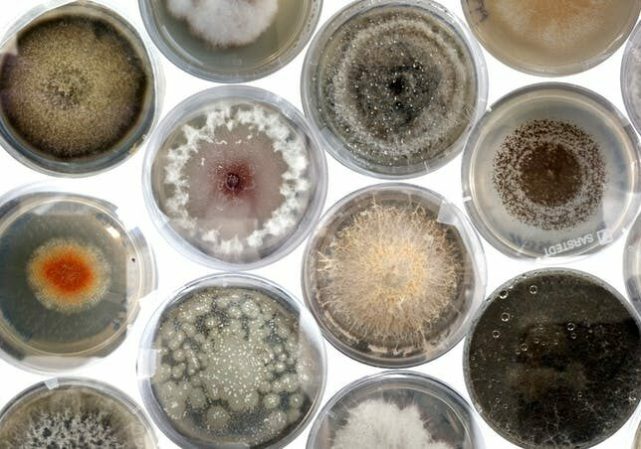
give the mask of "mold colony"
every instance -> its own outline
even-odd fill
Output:
[[[143,395],[158,424],[177,444],[193,447],[279,447],[294,438],[310,418],[323,390],[324,380],[324,355],[318,331],[313,324],[283,292],[256,278],[225,275],[197,281],[184,289],[158,314],[148,329],[139,364],[143,372],[151,368],[150,377],[143,380]]]
[[[437,195],[420,188],[400,185],[377,186],[357,192],[338,203],[322,221],[307,249],[304,262],[304,290],[307,303],[332,342],[340,349],[356,359],[379,366],[408,366],[418,364],[437,357],[455,344],[465,330],[468,314],[473,313],[483,293],[484,283],[484,267],[478,240],[461,214]]]
[[[135,404],[121,393],[105,385],[89,381],[66,379],[56,379],[47,383],[38,384],[18,396],[4,409],[0,418],[0,449],[52,449],[56,448],[111,449],[156,449],[156,441],[149,423]]]
[[[188,243],[188,251],[204,262],[235,266],[250,266],[278,256],[288,249],[289,242],[298,242],[317,214],[324,199],[326,178],[323,156],[302,120],[278,103],[268,98],[264,92],[247,88],[237,88],[229,91],[223,88],[212,90],[192,98],[176,109],[166,122],[165,131],[153,144],[155,151],[149,155],[150,171],[151,207],[162,216],[158,219],[184,247]]]
[[[468,40],[464,30],[453,15],[438,5],[430,2],[399,1],[386,3],[360,1],[349,6],[333,17],[314,40],[306,61],[303,78],[304,105],[308,116],[327,139],[328,149],[342,162],[355,169],[379,176],[413,176],[436,169],[456,155],[476,115],[482,110],[485,99],[485,68],[478,49]]]
[[[0,70],[0,101],[3,136],[19,159],[40,170],[56,174],[85,174],[106,169],[126,158],[150,129],[155,110],[155,80],[151,61],[137,32],[113,12],[93,3],[72,2],[43,13],[27,23],[4,45]]]

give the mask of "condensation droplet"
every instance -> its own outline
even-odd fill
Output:
[[[509,295],[509,292],[506,290],[504,290],[499,293],[499,297],[502,299],[506,299]]]
[[[571,332],[572,332],[576,329],[576,325],[573,323],[571,322],[567,324],[567,330]]]
[[[501,320],[504,322],[508,322],[510,320],[511,316],[509,313],[506,312],[501,315]]]
[[[529,288],[529,292],[533,295],[534,295],[538,293],[538,286],[536,285],[531,285]]]
[[[520,350],[523,352],[527,352],[528,348],[528,345],[524,343],[520,345]]]
[[[492,336],[495,340],[496,339],[500,338],[501,333],[499,332],[501,331],[495,330],[492,332]]]

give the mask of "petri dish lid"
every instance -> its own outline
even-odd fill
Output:
[[[207,0],[188,3],[176,0],[159,1],[153,0],[139,0],[139,5],[146,29],[159,49],[173,64],[190,74],[211,81],[231,83],[246,82],[264,77],[280,69],[293,60],[309,41],[319,20],[323,0],[260,0],[248,2],[238,2],[234,0]]]
[[[127,20],[112,9],[91,1],[55,0],[33,8],[15,23],[0,44],[0,143],[15,159],[34,170],[53,176],[68,177],[84,177],[106,171],[125,161],[136,152],[154,125],[162,97],[162,79],[157,61],[148,49],[146,40]]]
[[[635,221],[629,233],[625,244],[623,262],[623,272],[628,296],[637,310],[641,311],[641,219],[639,215]]]
[[[186,257],[208,266],[236,270],[252,269],[269,264],[285,256],[301,243],[319,216],[326,197],[327,175],[325,156],[301,113],[283,99],[265,90],[243,86],[224,86],[207,90],[190,97],[172,110],[156,130],[149,144],[144,170],[144,193],[147,206],[156,225],[171,244]]]
[[[638,313],[626,299],[610,285],[588,273],[564,268],[547,268],[525,273],[504,283],[489,296],[477,317],[465,342],[464,365],[465,381],[474,406],[491,428],[513,444],[526,449],[586,449],[605,441],[623,427],[633,414],[641,398],[641,324]]]
[[[428,0],[360,0],[350,4],[334,15],[317,34],[310,45],[303,67],[301,86],[302,102],[306,115],[330,154],[343,165],[360,173],[384,179],[405,179],[420,176],[440,168],[460,153],[472,127],[485,109],[487,100],[487,70],[482,51],[464,24],[450,11],[438,3]]]
[[[641,26],[636,26],[626,46],[621,67],[621,85],[623,98],[626,109],[630,119],[637,131],[641,133],[641,77],[638,72],[641,70]]]
[[[474,34],[488,52],[505,64],[517,70],[530,74],[542,76],[564,76],[586,71],[607,59],[625,42],[639,17],[641,0],[608,0],[596,2],[571,1],[562,3],[545,0],[529,0],[526,8],[522,3],[509,0],[461,0],[464,15]]]
[[[434,448],[439,449],[482,449],[484,445],[470,406],[458,393],[442,382],[426,375],[410,371],[389,371],[361,379],[345,387],[332,398],[319,413],[309,435],[306,449],[379,449],[391,447],[402,447],[406,449]]]
[[[156,312],[144,332],[138,360],[139,387],[146,407],[158,427],[177,445],[186,449],[282,448],[297,437],[313,417],[322,399],[326,376],[326,359],[322,336],[313,319],[302,305],[280,287],[262,278],[245,274],[219,274],[198,279],[178,290]]]
[[[129,449],[154,449],[158,447],[156,438],[150,423],[141,409],[125,394],[106,384],[87,379],[73,378],[58,378],[48,380],[37,384],[20,393],[0,413],[0,449],[13,449],[17,447],[25,449],[40,449],[44,447],[125,447]]]
[[[409,184],[382,184],[364,188],[349,195],[330,208],[318,225],[306,247],[302,271],[302,279],[305,302],[319,324],[327,340],[344,354],[360,362],[379,367],[394,368],[417,366],[440,357],[456,345],[468,331],[471,321],[485,294],[486,276],[485,257],[479,238],[467,218],[457,207],[435,192]]]
[[[470,136],[463,156],[462,177],[465,206],[478,230],[496,248],[510,257],[554,261],[565,260],[593,253],[616,240],[630,224],[639,209],[639,142],[628,120],[606,99],[591,91],[574,85],[559,83],[543,83],[516,90],[499,100],[481,119]]]
[[[121,344],[128,334],[130,325],[138,315],[139,301],[156,288],[156,271],[153,255],[142,234],[122,217],[122,210],[103,200],[86,195],[74,193],[59,185],[36,184],[17,189],[0,198],[0,259],[4,261],[0,269],[0,356],[18,367],[37,372],[54,372],[73,369],[107,356]]]

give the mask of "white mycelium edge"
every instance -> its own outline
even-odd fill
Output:
[[[168,150],[167,157],[169,162],[165,168],[165,183],[175,187],[174,194],[167,199],[166,207],[172,218],[172,223],[187,231],[191,235],[209,244],[215,255],[239,255],[249,248],[259,250],[268,236],[279,237],[286,237],[298,223],[307,205],[307,194],[312,187],[306,172],[309,165],[308,151],[304,136],[290,125],[282,115],[276,111],[271,111],[259,103],[226,101],[218,104],[206,114],[207,118],[204,127],[197,129],[189,125],[182,125],[182,131],[187,143]],[[200,142],[216,142],[215,130],[225,125],[230,132],[238,125],[247,125],[255,127],[256,132],[263,132],[272,140],[275,152],[279,152],[287,165],[288,169],[282,176],[283,181],[280,192],[284,199],[283,203],[261,227],[245,238],[221,239],[218,229],[200,230],[196,219],[190,216],[186,207],[189,200],[189,180],[183,175],[183,170],[192,156],[198,153]],[[243,106],[242,110],[232,111],[239,105]]]

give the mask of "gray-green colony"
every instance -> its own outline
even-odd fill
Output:
[[[162,410],[182,435],[220,445],[246,444],[250,447],[260,447],[272,441],[279,440],[304,419],[312,407],[313,392],[321,381],[317,377],[321,371],[319,358],[313,354],[303,331],[299,332],[298,314],[286,308],[268,294],[253,289],[208,287],[193,292],[163,313],[155,339],[155,346],[160,352],[158,369],[151,380],[154,394]]]

